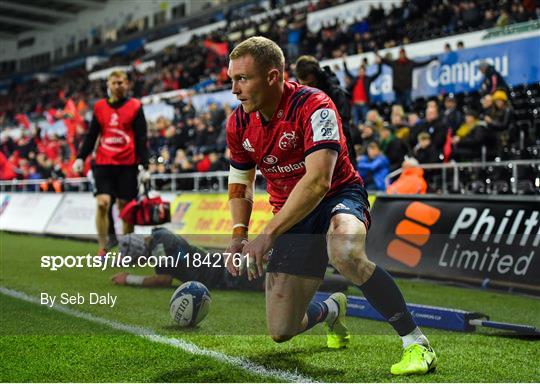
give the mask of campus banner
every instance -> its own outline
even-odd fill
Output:
[[[477,283],[483,286],[503,286],[530,291],[540,294],[540,199],[533,197],[528,199],[515,197],[511,199],[497,198],[408,198],[379,196],[371,213],[373,220],[367,239],[367,252],[372,260],[390,271],[429,278],[436,278]]]
[[[540,35],[529,38],[465,49],[437,55],[438,60],[417,69],[413,72],[413,87],[412,98],[423,97],[443,94],[468,92],[479,89],[483,76],[478,67],[480,63],[485,60],[494,66],[497,71],[503,76],[509,85],[517,85],[525,83],[535,83],[540,81],[540,50]],[[383,65],[381,75],[373,81],[370,88],[373,102],[385,101],[390,102],[394,100],[394,94],[392,90],[392,71],[390,67]],[[422,57],[415,57],[414,61],[424,61],[433,56],[426,55]],[[372,64],[366,73],[371,74],[376,71],[376,65]],[[344,79],[344,74],[341,70],[338,74],[339,79]],[[355,74],[358,68],[350,68],[351,73]]]

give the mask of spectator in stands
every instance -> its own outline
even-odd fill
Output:
[[[414,158],[406,157],[401,164],[402,172],[398,179],[388,186],[386,190],[387,194],[425,194],[427,190],[427,183],[424,177],[424,170],[419,167],[419,162]]]
[[[489,144],[488,139],[486,123],[478,118],[478,112],[472,109],[467,109],[465,115],[465,120],[456,133],[452,140],[453,146],[452,157],[457,161],[477,160],[481,159],[482,146],[485,146]]]
[[[494,106],[493,101],[492,95],[490,94],[485,94],[480,100],[482,108],[482,110],[479,117],[482,118],[493,113]]]
[[[372,142],[379,142],[379,131],[373,122],[367,121],[367,122],[359,126],[360,138],[360,142],[359,147],[357,151],[358,154],[363,155],[367,153],[367,149],[368,145]]]
[[[465,1],[460,3],[461,13],[461,23],[463,27],[467,30],[472,30],[478,27],[482,21],[482,15],[481,15],[477,5],[472,1]]]
[[[464,43],[464,42],[460,40],[460,41],[457,42],[456,49],[459,50],[463,49],[465,48]]]
[[[215,152],[211,152],[209,155],[209,159],[211,163],[210,170],[211,171],[228,171],[230,168],[229,164],[230,165],[229,161],[225,155],[225,154]]]
[[[380,130],[383,126],[384,124],[384,120],[379,113],[377,109],[373,109],[369,110],[366,116],[366,122],[369,122],[373,123],[374,127],[376,130]]]
[[[417,159],[420,164],[427,164],[440,163],[442,159],[442,153],[436,149],[431,140],[430,134],[426,132],[421,132],[417,138],[418,144],[413,148],[412,152],[413,156]],[[425,170],[424,176],[428,183],[430,187],[436,184],[436,182],[438,179],[439,172],[432,170]]]
[[[507,10],[504,8],[502,8],[496,22],[495,27],[500,28],[504,27],[510,23],[510,16],[508,10]]]
[[[417,143],[417,138],[419,133],[424,132],[429,133],[433,144],[437,151],[441,153],[447,137],[448,127],[444,125],[440,118],[438,109],[434,103],[426,108],[426,112],[425,121],[417,126],[411,131],[410,140],[410,146],[414,148]]]
[[[496,70],[494,66],[490,64],[486,61],[482,61],[479,65],[479,70],[483,73],[484,78],[480,86],[480,90],[479,91],[481,95],[492,94],[499,89],[508,92],[508,86],[502,75]]]
[[[150,124],[148,131],[148,139],[149,155],[155,157],[159,156],[159,154],[166,142],[165,138],[161,135],[160,131],[157,127],[157,124]]]
[[[514,2],[511,7],[512,7],[512,17],[513,21],[518,22],[518,23],[527,21],[532,17],[527,12],[523,4],[516,3]]]
[[[459,109],[457,105],[457,101],[453,93],[451,93],[445,97],[444,106],[445,107],[442,119],[442,123],[446,126],[451,128],[452,132],[456,132],[463,122],[464,117],[462,113]]]
[[[392,107],[390,117],[390,122],[393,128],[394,133],[397,138],[406,142],[408,139],[410,132],[410,125],[408,119],[402,106],[398,104],[394,104]]]
[[[434,146],[431,141],[431,135],[426,132],[422,132],[418,134],[417,138],[418,144],[414,147],[413,152],[414,157],[418,160],[420,164],[427,164],[436,163],[440,162],[440,157],[439,153]]]
[[[348,85],[348,90],[351,96],[352,105],[353,123],[356,128],[360,122],[364,120],[367,114],[370,103],[370,87],[372,82],[380,75],[382,67],[380,58],[376,57],[377,71],[372,75],[366,75],[366,66],[362,64],[358,70],[357,76],[354,76],[348,69],[346,60],[343,61],[344,70],[346,75],[349,79]]]
[[[497,90],[492,96],[494,106],[490,113],[485,116],[484,119],[488,126],[488,131],[495,134],[497,142],[498,152],[502,153],[503,148],[507,147],[510,142],[514,142],[516,138],[512,128],[512,124],[513,110],[511,104],[509,103],[507,94],[502,90]]]
[[[399,168],[404,159],[408,152],[408,149],[405,143],[394,135],[394,126],[386,123],[380,131],[380,148],[388,159],[390,164],[390,171],[393,171]]]
[[[340,86],[338,78],[331,70],[328,66],[321,68],[316,58],[312,56],[305,55],[298,58],[295,64],[295,74],[300,84],[306,85],[320,89],[330,97],[336,106],[341,117],[343,130],[346,138],[349,151],[349,156],[352,164],[356,163],[356,156],[354,152],[352,134],[350,125],[351,115],[350,96],[348,92]],[[355,134],[357,125],[354,125]]]
[[[423,123],[423,119],[421,119],[417,112],[412,112],[407,115],[407,124],[411,131],[413,130],[417,130],[417,128],[416,127]]]
[[[17,177],[16,170],[12,163],[9,162],[9,161],[3,152],[3,150],[0,150],[0,180],[11,180],[16,178]]]
[[[367,154],[361,156],[357,164],[357,169],[365,183],[366,189],[384,191],[385,189],[385,178],[389,172],[389,162],[385,155],[381,151],[378,143],[374,141],[368,144],[367,149]]]
[[[411,101],[412,79],[412,74],[414,69],[424,66],[437,59],[435,56],[425,61],[415,61],[411,60],[407,57],[405,49],[401,48],[399,52],[399,56],[397,60],[390,60],[381,57],[377,51],[376,54],[383,63],[391,67],[393,72],[393,88],[396,98],[396,103],[400,104],[406,109],[410,108]]]

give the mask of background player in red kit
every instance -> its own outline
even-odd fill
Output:
[[[347,303],[345,295],[337,292],[324,302],[311,301],[322,280],[328,261],[343,275],[358,286],[372,305],[385,317],[401,337],[405,350],[401,361],[390,368],[393,374],[425,373],[435,368],[436,356],[406,307],[402,294],[390,275],[369,260],[365,251],[365,238],[370,222],[367,194],[362,181],[349,160],[340,117],[332,100],[322,91],[284,80],[284,56],[278,45],[264,37],[252,37],[239,44],[231,53],[228,73],[232,81],[232,91],[242,104],[230,115],[227,126],[227,140],[231,153],[231,165],[229,179],[229,200],[233,222],[233,236],[229,250],[249,255],[248,275],[250,279],[263,276],[263,261],[271,250],[266,277],[266,313],[268,330],[273,340],[283,342],[323,321],[328,325],[328,347],[335,348],[345,347],[351,338],[344,321]],[[267,180],[267,188],[275,215],[262,232],[252,242],[247,240],[252,205],[253,185],[257,166]],[[242,273],[229,262],[228,269],[234,275]]]
[[[128,89],[129,85],[127,75],[121,71],[114,71],[109,75],[107,84],[110,98],[98,100],[94,106],[94,115],[87,136],[82,144],[73,167],[74,172],[82,172],[84,160],[94,149],[96,141],[99,139],[95,154],[95,165],[93,169],[95,182],[95,194],[97,203],[96,224],[99,247],[98,255],[103,255],[107,252],[106,248],[108,229],[114,223],[109,223],[108,212],[111,202],[111,197],[115,197],[120,211],[126,203],[137,196],[138,188],[138,164],[145,167],[148,161],[147,140],[147,127],[141,102],[128,96]],[[133,232],[133,226],[124,222],[123,226],[124,234]],[[144,178],[149,177],[143,169],[140,176]]]

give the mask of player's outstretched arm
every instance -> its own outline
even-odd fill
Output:
[[[228,192],[229,198],[229,206],[231,213],[233,226],[232,231],[232,238],[226,253],[236,254],[242,253],[243,245],[247,242],[248,234],[248,227],[251,215],[253,203],[253,193],[256,169],[242,170],[237,169],[231,166],[229,176]],[[228,257],[226,265],[228,271],[234,276],[238,276],[239,270],[234,265],[232,258]]]

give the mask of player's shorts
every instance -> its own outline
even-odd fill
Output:
[[[328,256],[326,244],[326,234],[329,228],[331,219],[334,215],[341,213],[350,214],[356,217],[369,228],[371,219],[369,212],[369,205],[367,193],[364,187],[355,183],[345,187],[336,194],[322,200],[320,204],[305,218],[284,234],[278,237],[272,250],[266,272],[278,272],[296,275],[323,278],[328,264]]]
[[[138,182],[137,184],[138,169],[136,165],[94,165],[93,172],[95,182],[94,191],[94,195],[105,194],[127,201],[137,197],[138,191]]]

